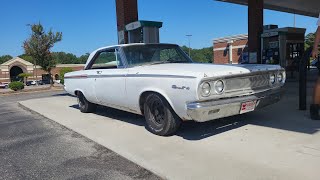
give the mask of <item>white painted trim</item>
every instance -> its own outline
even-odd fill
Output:
[[[240,40],[244,40],[248,39],[248,34],[239,34],[241,35],[237,35],[225,37],[213,39],[213,43],[220,43],[227,42],[233,40],[233,41]]]
[[[229,49],[232,49],[231,52],[230,50],[228,54],[229,56],[229,64],[232,64],[233,59],[232,55],[233,57],[233,50],[232,52],[233,49],[233,47],[231,43],[229,46]]]
[[[230,48],[228,47],[224,47],[222,48],[214,48],[213,51],[216,51],[227,50]],[[249,46],[246,45],[242,45],[238,46],[233,46],[232,49],[245,48]]]

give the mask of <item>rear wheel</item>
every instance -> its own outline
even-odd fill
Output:
[[[180,126],[181,122],[181,120],[175,113],[169,104],[163,97],[158,94],[152,93],[154,94],[149,94],[146,99],[144,105],[144,114],[146,121],[146,126],[149,131],[157,135],[164,136],[168,136],[173,134],[177,131]]]
[[[81,112],[86,113],[91,113],[96,111],[97,105],[90,102],[89,102],[81,92],[78,92],[77,95],[79,108]]]

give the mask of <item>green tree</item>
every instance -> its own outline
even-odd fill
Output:
[[[78,58],[73,54],[72,53],[58,52],[53,52],[52,54],[55,61],[59,64],[79,64],[78,62]]]
[[[12,59],[13,57],[9,55],[2,55],[4,56],[0,56],[0,64],[1,64],[7,61]]]
[[[205,47],[207,48],[197,49],[191,49],[191,57],[195,62],[204,63],[212,63],[213,55],[213,48],[211,47]],[[181,46],[182,50],[187,54],[189,53],[189,48],[185,46]]]
[[[63,84],[64,84],[64,75],[69,72],[72,72],[73,70],[73,69],[69,67],[65,67],[61,69],[59,74],[60,76],[60,83]]]
[[[22,55],[17,56],[31,63],[34,63],[34,58],[33,60],[32,56],[26,54],[22,54]]]
[[[28,77],[32,76],[32,74],[28,73],[22,73],[17,76],[22,79],[23,79],[24,83],[26,84]]]
[[[310,33],[306,35],[305,40],[305,49],[308,49],[309,47],[313,47],[314,42],[315,38],[315,33]]]
[[[88,59],[90,54],[88,53],[86,53],[86,54],[79,57],[78,59],[80,64],[85,64],[87,62],[87,58]]]
[[[88,53],[79,57],[71,53],[61,52],[53,52],[52,54],[54,58],[55,61],[59,64],[82,64],[86,63],[87,60],[90,54]]]
[[[42,69],[48,73],[50,77],[50,83],[52,87],[53,85],[53,81],[51,73],[52,68],[54,68],[56,64],[50,50],[51,50],[56,43],[62,40],[62,33],[60,32],[53,33],[51,29],[49,32],[45,32],[43,26],[39,23],[40,24],[36,24],[30,25],[31,29],[32,32],[31,37],[24,41],[23,45],[24,51],[25,49],[25,54],[29,55],[33,58],[35,66],[36,65],[40,65]]]

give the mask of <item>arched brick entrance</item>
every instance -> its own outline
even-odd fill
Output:
[[[19,74],[24,73],[23,69],[21,67],[17,66],[12,66],[10,69],[10,80],[13,81],[19,81],[20,79],[18,76]]]

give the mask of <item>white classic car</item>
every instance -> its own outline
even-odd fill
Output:
[[[177,45],[169,44],[128,44],[101,48],[91,53],[83,70],[66,74],[64,87],[67,92],[78,97],[78,102],[81,112],[87,113],[96,111],[97,105],[107,106],[145,116],[147,129],[155,134],[164,136],[174,134],[177,130],[182,121],[192,120],[202,122],[249,112],[254,110],[279,101],[282,93],[281,88],[284,84],[286,75],[284,69],[277,65],[255,65],[251,64],[233,65],[201,64],[193,62]]]

